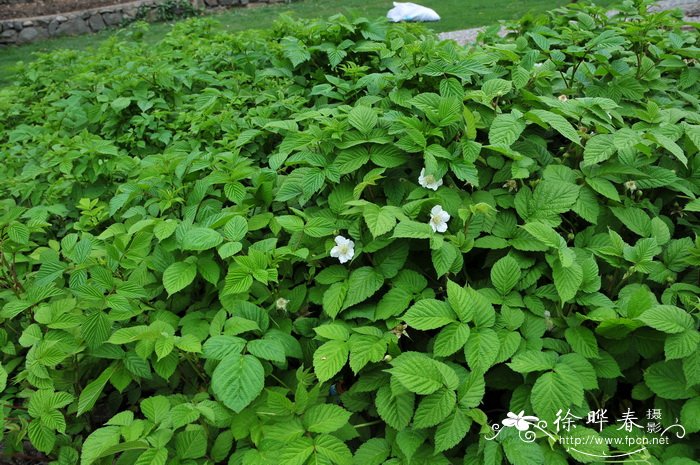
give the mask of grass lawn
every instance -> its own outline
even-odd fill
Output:
[[[268,27],[282,13],[290,13],[301,18],[325,17],[340,13],[350,16],[363,16],[371,18],[385,15],[392,5],[390,0],[373,1],[361,0],[298,0],[288,4],[278,4],[241,8],[234,8],[214,15],[220,21],[224,30],[235,31],[246,29]],[[494,23],[501,19],[514,19],[529,11],[544,11],[569,3],[569,0],[419,0],[420,3],[436,10],[441,17],[442,21],[429,25],[437,32],[449,31],[470,28]],[[16,72],[13,68],[18,61],[32,60],[32,52],[47,51],[63,48],[86,49],[97,44],[114,33],[114,29],[97,34],[74,37],[63,37],[33,43],[28,45],[0,48],[0,85],[9,83]],[[155,41],[164,35],[170,28],[171,24],[161,23],[152,25],[146,35],[145,40]],[[614,0],[597,0],[596,3],[604,5],[612,4]]]

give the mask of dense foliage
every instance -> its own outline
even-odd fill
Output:
[[[0,385],[5,453],[24,449],[26,439],[58,464],[362,464],[558,464],[635,451],[633,447],[590,443],[574,449],[543,437],[531,443],[520,440],[515,429],[503,429],[495,440],[490,425],[520,410],[552,423],[560,408],[585,419],[586,412],[606,407],[611,423],[603,428],[582,423],[570,433],[578,438],[614,438],[626,433],[613,421],[627,411],[663,410],[663,426],[681,421],[689,434],[667,446],[651,446],[633,455],[650,463],[691,464],[700,447],[700,362],[698,325],[700,233],[700,72],[697,30],[684,30],[672,13],[646,14],[643,5],[627,5],[614,17],[595,7],[576,6],[522,21],[505,40],[489,34],[473,50],[438,40],[421,27],[339,17],[308,23],[282,19],[271,31],[231,35],[212,31],[208,20],[186,21],[156,45],[114,39],[94,54],[60,51],[28,65],[18,85],[0,90]]]

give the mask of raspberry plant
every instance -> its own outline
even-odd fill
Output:
[[[271,30],[236,34],[219,33],[206,18],[182,23],[156,45],[114,38],[93,54],[54,52],[25,67],[20,82],[0,90],[0,395],[4,453],[24,450],[28,442],[55,464],[405,465],[586,463],[633,450],[589,440],[620,437],[618,425],[579,425],[572,434],[589,442],[575,450],[544,438],[525,443],[511,430],[490,441],[491,425],[515,411],[552,422],[560,409],[579,416],[601,407],[617,418],[628,409],[662,409],[664,427],[679,418],[688,433],[668,447],[650,446],[632,456],[647,463],[690,464],[698,452],[700,365],[698,325],[700,232],[700,75],[697,28],[687,29],[674,13],[646,13],[647,4],[629,1],[613,16],[594,6],[575,5],[515,24],[505,39],[488,32],[470,49],[440,40],[422,27],[335,16],[325,21],[280,20]]]

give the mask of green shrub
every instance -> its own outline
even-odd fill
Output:
[[[438,40],[421,27],[339,17],[305,23],[283,19],[270,31],[232,35],[213,32],[207,19],[183,23],[156,45],[114,39],[92,55],[67,51],[48,55],[27,66],[20,84],[0,90],[0,286],[0,381],[5,452],[22,450],[25,438],[59,464],[391,464],[559,464],[596,461],[595,456],[631,453],[635,448],[594,444],[597,438],[620,438],[620,419],[631,408],[642,423],[648,409],[663,410],[662,427],[682,422],[688,434],[666,446],[648,446],[632,456],[648,463],[690,464],[698,452],[700,365],[698,348],[700,141],[698,30],[684,31],[672,13],[648,14],[629,4],[612,18],[596,7],[575,6],[521,22],[505,40],[489,34],[472,50]],[[514,428],[490,429],[514,411],[552,423],[560,409],[582,418],[571,436],[589,442],[575,448],[540,434],[535,442],[520,441]],[[587,412],[607,408],[608,425],[585,424]]]

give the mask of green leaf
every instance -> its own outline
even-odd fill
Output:
[[[468,342],[465,347],[465,356],[470,368],[474,371],[480,373],[484,373],[492,366],[495,361],[500,349],[500,341],[497,334],[494,330],[487,328],[479,328],[471,332]]]
[[[495,287],[502,295],[506,295],[513,289],[520,279],[521,272],[517,261],[509,256],[505,256],[496,262],[491,269],[491,280]]]
[[[346,444],[334,436],[324,434],[317,436],[314,440],[314,449],[318,457],[315,461],[315,463],[333,463],[337,465],[351,465],[352,461],[352,453]]]
[[[313,406],[307,410],[303,417],[303,422],[307,431],[318,433],[331,433],[347,425],[351,415],[352,414],[340,406],[329,404],[322,404]]]
[[[438,453],[450,449],[458,444],[466,435],[472,423],[472,419],[467,414],[465,408],[458,405],[456,409],[440,424],[437,427],[435,434],[435,452]]]
[[[464,379],[458,388],[458,402],[461,407],[468,408],[477,407],[482,401],[485,394],[485,381],[483,375],[474,372],[470,372]]]
[[[610,209],[615,216],[630,230],[643,237],[648,237],[651,233],[652,229],[651,220],[647,214],[642,209],[631,207],[612,207]]]
[[[572,389],[582,389],[574,386],[561,375],[555,372],[547,372],[538,377],[533,386],[531,393],[531,402],[536,414],[541,418],[548,419],[554,419],[557,410],[569,408],[572,402],[571,393]]]
[[[350,343],[350,366],[354,373],[358,373],[368,362],[379,362],[384,358],[387,347],[387,340],[374,335],[365,335],[357,334],[352,336]]]
[[[600,163],[609,159],[617,150],[614,141],[614,136],[607,134],[594,135],[590,140],[588,140],[584,148],[584,158],[583,165],[588,166]]]
[[[195,459],[203,457],[207,451],[207,436],[202,426],[196,425],[198,426],[191,426],[195,429],[190,429],[180,432],[176,436],[175,445],[177,457],[181,459]]]
[[[694,328],[693,318],[683,310],[673,305],[659,305],[647,310],[641,315],[637,319],[643,322],[647,325],[653,328],[666,333],[680,333],[690,329]]]
[[[537,442],[527,442],[515,437],[509,437],[502,442],[504,451],[506,455],[508,462],[514,465],[542,465],[546,463],[542,449]]]
[[[473,319],[474,308],[476,305],[474,295],[475,291],[472,289],[465,289],[452,281],[448,280],[447,285],[448,302],[461,321],[467,323]]]
[[[6,370],[3,366],[1,362],[0,363],[0,392],[4,391],[6,388],[7,384],[8,374]]]
[[[119,112],[129,106],[132,100],[128,97],[118,97],[110,103],[110,105],[115,111]]]
[[[700,431],[700,397],[695,397],[695,398],[688,400],[683,406],[681,410],[681,422],[687,433],[695,433]]]
[[[290,60],[294,68],[303,63],[310,60],[311,56],[305,44],[296,38],[288,36],[280,39],[280,45],[285,57]]]
[[[101,372],[101,374],[87,385],[82,391],[79,397],[78,404],[77,415],[79,416],[92,409],[103,390],[107,382],[114,372],[114,365],[110,365],[108,368]]]
[[[429,224],[412,221],[401,221],[396,226],[394,230],[393,238],[408,238],[425,239],[430,238],[433,234],[432,230]]]
[[[555,287],[560,298],[563,303],[567,302],[575,297],[583,281],[583,270],[578,263],[572,263],[570,267],[564,267],[557,261],[552,268],[553,269],[552,273]]]
[[[598,358],[598,346],[596,338],[592,331],[584,327],[579,326],[577,327],[571,327],[566,329],[565,334],[566,339],[576,353],[578,353],[587,358]]]
[[[391,452],[391,447],[385,438],[371,438],[362,444],[355,453],[353,460],[353,465],[382,465],[388,458]]]
[[[700,344],[700,333],[694,329],[688,329],[680,333],[673,334],[667,337],[665,341],[664,348],[665,355],[667,360],[678,359],[684,358],[698,351],[698,347]]]
[[[314,445],[311,438],[307,437],[302,437],[286,444],[279,450],[279,459],[281,465],[303,465],[314,452]]]
[[[452,267],[459,256],[459,250],[452,244],[448,242],[443,242],[442,246],[438,249],[432,250],[431,255],[432,261],[438,277],[445,275]]]
[[[102,452],[119,443],[120,437],[120,427],[116,426],[109,426],[97,429],[90,434],[85,440],[82,446],[80,462],[80,465],[92,465],[101,456]]]
[[[316,375],[320,382],[328,381],[340,371],[348,360],[349,352],[348,342],[336,340],[331,340],[320,346],[313,354],[313,364]]]
[[[363,215],[366,223],[373,237],[375,238],[392,230],[396,224],[396,219],[391,210],[384,207],[380,208],[379,206],[372,204],[367,204],[363,210]]]
[[[243,355],[231,351],[217,366],[212,374],[211,387],[218,400],[236,413],[240,412],[259,396],[264,386],[265,371],[262,365],[258,359],[251,355]]]
[[[526,117],[530,117],[534,116],[533,120],[539,124],[543,122],[549,125],[567,139],[577,144],[582,143],[579,135],[572,125],[562,116],[546,110],[540,110],[536,109],[529,111],[526,115]]]
[[[670,361],[663,361],[652,364],[644,373],[644,381],[651,391],[661,398],[673,400],[690,398],[695,397],[697,393],[686,387],[686,381],[680,360],[672,360]]]
[[[442,329],[435,339],[433,350],[436,355],[443,357],[449,356],[455,353],[464,347],[469,338],[470,330],[468,325],[461,323],[452,323]]]
[[[153,448],[145,451],[139,456],[134,465],[165,465],[168,457],[167,449],[163,448]]]
[[[456,315],[447,303],[433,299],[424,299],[417,302],[408,310],[404,316],[404,320],[408,323],[409,326],[420,330],[429,330],[442,327],[456,321]]]
[[[38,418],[28,423],[27,433],[32,444],[37,450],[48,454],[53,450],[56,440],[56,433],[50,428],[44,425]]]
[[[223,237],[216,231],[212,229],[203,227],[192,227],[186,231],[182,243],[182,249],[184,250],[201,251],[210,249],[216,247],[223,241]]]
[[[550,226],[546,224],[538,222],[530,222],[522,226],[528,233],[544,244],[549,247],[559,248],[561,244],[562,240],[561,236]]]
[[[338,282],[331,285],[324,293],[322,302],[323,308],[327,315],[333,319],[338,315],[343,308],[343,304],[347,295],[348,285],[346,282]]]
[[[348,116],[348,121],[350,125],[364,134],[368,134],[377,124],[378,120],[376,110],[366,106],[357,106],[351,110]]]
[[[539,371],[545,371],[554,369],[557,357],[555,353],[551,352],[542,352],[538,350],[528,350],[515,355],[512,359],[511,363],[506,364],[514,371],[521,373],[527,373]]]
[[[411,420],[413,414],[415,395],[410,392],[405,392],[394,394],[389,384],[380,387],[376,394],[375,401],[377,412],[382,420],[388,425],[400,432],[407,427]]]
[[[183,289],[193,282],[197,273],[197,268],[195,263],[187,262],[176,262],[167,267],[163,274],[163,284],[169,295],[171,295]]]
[[[264,339],[260,339],[249,341],[246,347],[251,354],[261,359],[268,360],[280,363],[284,363],[286,361],[285,350],[283,345],[280,341],[269,338]]]
[[[367,266],[352,271],[348,280],[347,291],[343,305],[343,310],[364,301],[376,293],[382,286],[385,278],[371,267]]]
[[[392,360],[391,364],[392,368],[387,371],[394,377],[409,391],[417,394],[426,395],[431,394],[439,389],[443,386],[443,376],[433,360],[426,355],[418,352],[405,352]]]
[[[620,202],[619,194],[613,183],[606,179],[595,177],[587,177],[586,182],[591,188],[600,194],[613,201]]]
[[[509,147],[517,140],[525,128],[525,123],[522,118],[511,113],[512,114],[501,114],[496,116],[491,125],[488,136],[490,144]]]
[[[413,427],[420,429],[427,428],[435,426],[447,418],[454,409],[456,404],[456,395],[454,391],[444,388],[442,388],[437,391],[423,398],[420,402],[416,410],[413,421]]]

